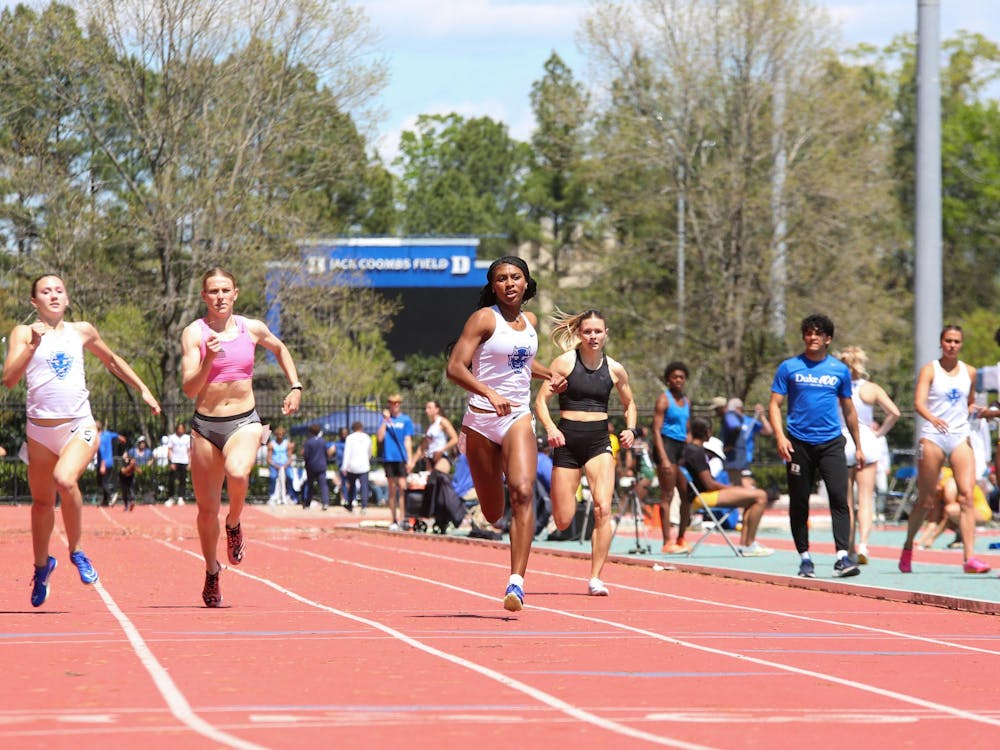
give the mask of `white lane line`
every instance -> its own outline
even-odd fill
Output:
[[[531,609],[628,631],[663,642],[705,653],[727,657],[744,662],[804,676],[858,690],[928,709],[962,719],[993,726],[1000,727],[1000,720],[962,709],[860,682],[790,665],[705,646],[633,626],[601,618],[531,604]],[[496,597],[449,584],[402,572],[344,560],[340,560],[309,551],[289,548],[265,542],[256,542],[284,551],[295,552],[337,565],[347,565],[374,572],[388,574],[494,601]],[[767,614],[767,610],[755,610]]]
[[[634,728],[586,711],[543,691],[500,672],[428,645],[380,622],[331,607],[303,596],[269,579],[263,578],[230,566],[228,572],[237,574],[271,588],[276,591],[303,604],[367,626],[382,632],[418,650],[484,676],[514,690],[518,691],[575,719],[623,736],[659,745],[687,750],[713,750],[710,746],[700,745],[673,739]],[[161,541],[165,546],[192,556],[200,560],[201,554]],[[258,541],[254,544],[266,545],[284,551],[290,551],[286,547]],[[331,562],[336,562],[331,558],[315,554],[320,559]],[[495,601],[496,597],[485,597]]]
[[[263,746],[255,744],[229,734],[211,725],[196,714],[178,687],[170,677],[167,671],[158,661],[135,626],[104,587],[99,579],[92,586],[99,595],[110,613],[118,622],[137,656],[163,698],[173,716],[179,721],[193,731],[209,739],[238,750],[268,750]],[[102,511],[109,520],[120,528],[125,528],[108,514],[102,506]]]
[[[264,747],[241,739],[216,728],[204,720],[195,713],[181,691],[169,676],[166,670],[157,660],[132,622],[121,610],[99,580],[93,586],[100,596],[108,609],[119,623],[140,661],[146,669],[174,717],[198,734],[229,747],[241,750],[265,750]]]
[[[690,603],[809,622],[829,625],[936,645],[954,649],[996,656],[1000,656],[1000,650],[985,648],[952,641],[859,624],[782,611],[770,610],[751,606],[698,598],[621,584],[613,584],[614,588]],[[393,549],[394,552],[428,557],[433,559],[466,564],[486,566],[504,570],[509,567],[505,564],[477,561],[414,550]],[[529,568],[531,575],[544,575],[576,582],[584,582],[581,577]],[[385,547],[355,540],[350,540],[355,544],[376,548],[385,551]]]

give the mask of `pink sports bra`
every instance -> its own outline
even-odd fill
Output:
[[[232,339],[222,341],[222,349],[215,357],[212,363],[208,379],[208,383],[229,382],[252,379],[255,344],[246,329],[245,317],[233,315],[238,334]],[[201,355],[204,359],[207,350],[206,341],[212,330],[203,319],[199,319],[202,335],[200,347]]]

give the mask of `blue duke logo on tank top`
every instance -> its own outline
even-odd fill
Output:
[[[56,352],[48,357],[46,361],[55,374],[57,378],[61,380],[65,378],[71,370],[73,362],[73,358],[65,352]]]
[[[520,372],[526,365],[529,359],[529,347],[515,346],[512,353],[508,357],[508,362],[510,367],[513,371]]]

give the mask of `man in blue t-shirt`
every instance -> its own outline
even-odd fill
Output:
[[[377,430],[377,439],[382,446],[383,464],[387,480],[389,505],[392,519],[390,530],[400,530],[400,518],[405,524],[406,514],[405,504],[407,468],[412,460],[412,436],[414,432],[413,421],[401,411],[402,396],[394,394],[388,398],[388,408],[383,411],[383,419]]]
[[[102,505],[111,506],[117,502],[118,493],[114,491],[112,483],[114,472],[115,443],[126,444],[126,438],[118,433],[104,428],[102,420],[97,420],[96,424],[99,431],[99,447],[97,453],[97,471],[102,494]]]
[[[788,485],[790,526],[801,561],[798,575],[815,578],[814,565],[809,553],[809,500],[817,475],[823,480],[827,488],[837,559],[834,568],[835,577],[855,576],[861,571],[848,555],[851,520],[847,499],[848,473],[844,449],[845,439],[841,431],[840,412],[856,445],[860,445],[857,417],[851,398],[851,378],[847,366],[827,353],[834,334],[834,323],[825,315],[810,315],[801,324],[804,353],[780,363],[772,382],[769,414],[775,437],[778,455],[785,461]],[[787,437],[782,426],[781,406],[787,398]],[[864,467],[864,457],[860,449],[856,456],[858,468]]]

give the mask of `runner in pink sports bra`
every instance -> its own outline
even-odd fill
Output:
[[[213,268],[203,275],[201,295],[207,306],[206,316],[187,325],[182,334],[182,375],[184,393],[195,401],[195,414],[191,420],[192,438],[190,461],[192,484],[198,509],[198,528],[206,569],[202,598],[207,607],[219,607],[223,601],[218,578],[222,568],[217,555],[222,488],[225,483],[229,503],[226,524],[228,561],[233,565],[241,564],[244,554],[244,543],[240,519],[264,428],[256,411],[252,383],[254,347],[259,344],[273,353],[290,383],[290,390],[282,405],[282,413],[287,415],[299,410],[302,389],[293,360],[287,348],[262,321],[235,315],[233,309],[239,291],[234,275],[220,268]]]
[[[252,379],[254,367],[254,353],[256,344],[247,332],[246,320],[243,316],[233,315],[232,319],[236,328],[236,334],[233,338],[221,340],[220,350],[212,361],[207,381],[209,383],[222,383]],[[197,321],[200,325],[202,332],[200,348],[201,356],[204,360],[207,349],[206,342],[214,332],[203,318]]]

